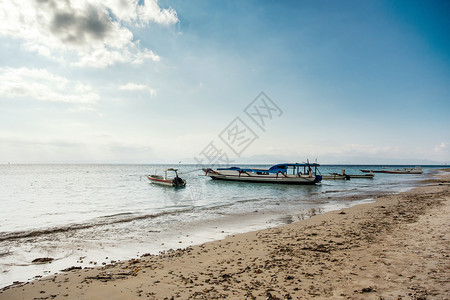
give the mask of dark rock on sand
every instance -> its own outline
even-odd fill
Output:
[[[32,263],[47,263],[52,261],[55,259],[48,257],[45,257],[41,258],[37,258],[32,261]]]

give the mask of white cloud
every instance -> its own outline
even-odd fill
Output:
[[[446,152],[448,148],[449,143],[441,142],[440,144],[435,146],[434,149],[435,152]]]
[[[127,83],[126,85],[119,86],[119,90],[132,91],[148,91],[150,94],[152,96],[156,94],[156,90],[155,90],[151,88],[146,85],[142,84],[131,83]]]
[[[177,14],[172,8],[166,9],[160,9],[157,0],[147,0],[142,6],[135,0],[128,1],[120,0],[101,1],[97,0],[69,0],[65,1],[49,0],[26,0],[22,1],[4,0],[0,2],[0,35],[8,36],[23,40],[25,48],[52,59],[62,62],[68,61],[77,66],[86,65],[102,68],[117,63],[124,63],[141,64],[146,60],[160,61],[160,57],[148,49],[141,46],[138,41],[134,41],[132,32],[125,25],[147,25],[151,22],[166,25],[178,22]]]
[[[162,10],[158,5],[157,0],[152,1],[146,1],[146,5],[137,6],[137,10],[139,18],[145,25],[151,22],[155,22],[161,24],[167,24],[165,25],[172,24],[178,22],[177,12],[171,8]]]
[[[151,22],[164,25],[170,25],[178,22],[178,17],[176,12],[173,8],[163,9],[160,8],[157,0],[146,0],[143,5],[139,5],[139,0],[131,0],[127,1],[119,0],[108,0],[104,1],[98,1],[109,8],[115,17],[120,20],[126,22],[134,22],[140,25],[147,25]]]
[[[43,69],[38,69],[20,68],[16,69],[10,68],[0,68],[0,95],[10,98],[29,98],[42,101],[63,102],[84,105],[92,105],[100,99],[99,95],[88,85],[77,82],[72,82],[63,77],[55,75]]]

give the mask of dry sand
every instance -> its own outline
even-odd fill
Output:
[[[360,205],[340,211],[315,216],[307,220],[275,228],[227,237],[223,240],[156,255],[145,255],[137,260],[125,261],[99,268],[67,271],[29,283],[19,283],[0,290],[0,299],[136,299],[140,298],[159,299],[214,299],[218,298],[243,299],[450,299],[450,293],[450,217],[450,175],[443,175],[438,179],[428,181],[429,186],[418,188],[408,193],[379,197],[375,203]]]

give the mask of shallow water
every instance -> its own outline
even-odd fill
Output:
[[[177,189],[150,184],[145,176],[168,166],[150,165],[0,165],[0,220],[0,287],[10,284],[14,281],[25,281],[37,275],[45,275],[72,266],[90,266],[138,256],[146,252],[155,253],[172,248],[179,248],[225,237],[226,235],[260,229],[285,224],[305,218],[312,214],[339,209],[367,201],[380,194],[405,191],[415,185],[425,175],[406,175],[376,174],[374,179],[353,179],[349,181],[325,181],[315,186],[298,186],[215,181],[203,176],[203,172],[195,165],[177,165],[181,177],[187,180],[187,187]],[[359,174],[361,168],[379,169],[379,166],[321,166],[320,173],[338,172],[345,167],[347,174]],[[32,260],[39,257],[51,257],[55,259],[52,263],[43,265],[32,264]],[[429,173],[432,167],[424,167],[424,173]]]

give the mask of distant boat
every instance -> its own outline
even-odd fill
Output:
[[[244,182],[259,183],[275,183],[282,184],[305,185],[312,185],[318,183],[322,180],[322,176],[317,174],[319,164],[311,163],[313,164],[305,163],[301,164],[297,163],[286,163],[272,166],[268,169],[241,168],[237,167],[223,168],[219,168],[215,170],[208,168],[204,168],[205,176],[208,176],[215,180],[220,180]]]
[[[325,180],[349,180],[350,178],[350,176],[345,174],[331,173],[328,175],[322,175],[322,179]]]
[[[178,169],[169,168],[164,170],[163,169],[164,174],[163,176],[159,175],[149,175],[147,176],[151,183],[167,186],[178,187],[183,187],[187,184],[185,180],[178,177],[178,172],[177,174]],[[175,173],[175,177],[168,177],[167,174],[169,172],[173,172]]]
[[[356,178],[360,179],[361,178],[370,179],[374,178],[374,174],[350,174],[346,176],[349,176],[351,178]]]
[[[413,168],[409,168],[390,170],[371,170],[361,169],[361,172],[367,173],[371,172],[372,173],[379,173],[398,174],[422,174],[422,168],[420,167],[417,167]]]
[[[322,175],[323,179],[326,180],[349,180],[352,178],[363,178],[370,179],[374,177],[375,176],[371,173],[372,174],[347,174],[345,173],[345,169],[342,169],[342,171],[339,175],[339,173],[330,173],[330,175]]]
[[[374,170],[362,169],[359,171],[366,173],[387,173],[387,170]]]

